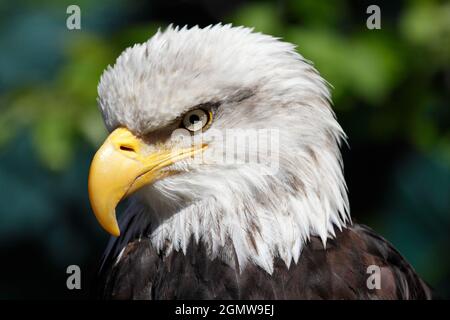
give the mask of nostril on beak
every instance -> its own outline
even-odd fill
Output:
[[[135,152],[135,149],[133,147],[125,145],[121,145],[120,148],[120,150],[128,152]]]

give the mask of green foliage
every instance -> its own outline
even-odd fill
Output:
[[[436,64],[444,64],[449,67],[450,61],[450,2],[440,4],[436,1],[415,1],[411,6],[406,9],[400,26],[401,32],[407,41],[419,48],[423,48],[429,50],[435,61],[428,61],[431,65]]]
[[[271,3],[261,2],[256,2],[250,4],[244,5],[235,13],[230,22],[233,22],[234,25],[242,25],[254,28],[257,31],[269,34],[276,36],[282,36],[282,24],[279,18],[280,8],[275,5]]]
[[[335,109],[345,114],[355,113],[362,106],[367,109],[365,113],[374,115],[349,130],[357,130],[360,139],[372,140],[399,139],[408,141],[421,150],[438,150],[447,160],[450,146],[450,115],[448,111],[448,102],[439,90],[429,85],[443,72],[448,79],[448,70],[450,59],[450,4],[436,1],[415,1],[407,3],[396,21],[392,22],[382,14],[382,30],[370,30],[366,28],[365,20],[368,16],[362,11],[358,21],[351,21],[348,12],[349,3],[345,1],[334,2],[309,0],[303,1],[290,0],[284,7],[277,2],[255,2],[240,9],[229,21],[239,25],[252,26],[258,31],[276,35],[297,45],[300,53],[307,59],[311,61],[333,88],[333,98]],[[438,114],[446,116],[446,118],[439,118]]]
[[[79,36],[73,38],[66,50],[67,63],[62,66],[55,78],[25,89],[21,88],[4,98],[5,109],[0,118],[0,123],[10,129],[0,137],[0,142],[4,144],[18,132],[26,127],[31,130],[35,148],[42,161],[51,169],[58,170],[66,168],[72,158],[77,138],[81,138],[93,144],[99,144],[106,133],[99,113],[96,106],[96,87],[100,76],[107,63],[113,61],[112,50],[106,43],[94,37]]]

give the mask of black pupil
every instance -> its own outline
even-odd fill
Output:
[[[200,120],[200,117],[198,115],[192,114],[194,115],[190,115],[189,120],[190,123],[193,124],[194,124]]]

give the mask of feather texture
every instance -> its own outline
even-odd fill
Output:
[[[413,269],[393,247],[384,239],[365,226],[355,224],[338,232],[335,239],[329,240],[325,250],[319,238],[313,236],[304,248],[301,259],[287,268],[282,260],[276,258],[272,276],[256,265],[249,265],[241,272],[218,259],[210,260],[205,247],[202,243],[196,244],[192,241],[188,247],[186,254],[174,251],[166,257],[160,255],[154,248],[149,238],[132,241],[127,245],[118,263],[113,264],[114,258],[110,257],[102,272],[98,286],[98,295],[103,298],[111,299],[406,299],[431,299],[431,289],[418,277]],[[371,264],[380,267],[380,289],[369,289],[366,283],[369,276],[367,269]]]
[[[211,259],[219,256],[223,259],[236,255],[240,269],[252,262],[272,274],[274,257],[280,257],[287,265],[298,260],[304,243],[311,236],[319,236],[324,246],[328,238],[350,221],[348,201],[339,146],[345,136],[335,117],[330,105],[330,94],[326,83],[317,72],[295,49],[293,45],[270,36],[254,32],[247,28],[217,25],[202,29],[196,27],[189,29],[170,28],[156,34],[147,42],[125,50],[113,66],[104,71],[99,86],[99,102],[106,125],[111,130],[119,126],[125,126],[138,136],[157,136],[176,119],[189,109],[202,104],[212,103],[218,105],[211,127],[202,134],[202,139],[209,147],[203,154],[203,163],[196,163],[187,159],[176,163],[166,169],[180,172],[143,189],[134,197],[132,208],[124,214],[133,216],[133,210],[146,210],[152,227],[144,235],[150,237],[155,248],[168,254],[173,250],[185,251],[191,238],[203,242]],[[224,139],[231,131],[236,141],[249,141],[235,150]],[[277,135],[268,143],[264,145],[258,135],[264,129]],[[169,148],[173,142],[158,140],[148,146],[148,153],[163,144]],[[231,161],[229,155],[242,159],[250,157],[261,161]],[[133,225],[137,230],[148,226]]]
[[[146,152],[150,153],[162,147],[169,149],[182,145],[169,137],[175,122],[189,110],[207,105],[214,106],[214,118],[209,129],[202,132],[202,139],[208,146],[201,162],[185,159],[165,168],[176,173],[141,189],[133,197],[121,221],[122,236],[112,239],[106,252],[99,284],[99,293],[104,298],[186,299],[190,298],[277,299],[309,298],[314,299],[405,299],[430,298],[430,291],[400,255],[383,239],[364,227],[351,224],[340,146],[346,137],[333,112],[328,85],[311,64],[296,51],[293,45],[246,28],[217,25],[202,29],[195,27],[190,29],[173,27],[160,31],[145,43],[136,45],[124,51],[113,66],[108,67],[102,76],[98,87],[100,108],[107,128],[126,127],[135,135],[149,141]],[[368,290],[366,268],[373,264],[381,267],[382,285],[381,290]],[[275,143],[261,144],[254,130],[270,130],[276,133]],[[242,148],[232,148],[221,138],[231,131],[237,140],[250,142]],[[230,154],[241,160],[249,156],[260,161],[230,161]]]

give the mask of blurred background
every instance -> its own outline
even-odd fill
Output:
[[[253,27],[257,30],[280,37],[297,45],[299,52],[312,62],[334,88],[333,97],[338,118],[349,137],[349,146],[343,149],[353,220],[369,225],[393,243],[425,280],[431,284],[442,297],[450,297],[449,235],[450,225],[450,1],[385,1],[341,0],[337,1],[293,0],[276,1],[212,0],[132,1],[16,0],[0,2],[0,298],[45,298],[68,299],[89,297],[89,287],[108,239],[91,212],[87,195],[87,174],[91,158],[106,134],[96,102],[96,89],[102,70],[130,45],[147,40],[158,28],[170,24],[204,26],[221,22]],[[73,264],[80,265],[82,272],[82,289],[69,291],[66,286],[66,267]],[[381,30],[370,30],[366,28],[367,6],[377,3],[381,9]],[[81,9],[81,30],[67,30],[67,6],[77,4]]]

